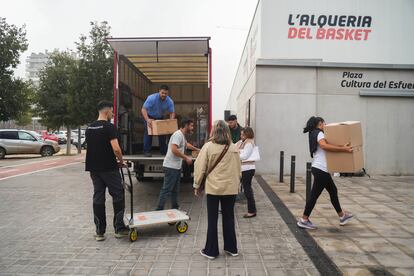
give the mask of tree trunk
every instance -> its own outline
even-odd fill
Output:
[[[66,154],[69,155],[71,154],[71,131],[70,127],[67,127],[67,145]]]

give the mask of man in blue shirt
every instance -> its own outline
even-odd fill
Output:
[[[144,152],[145,156],[149,157],[151,156],[152,140],[152,136],[148,135],[147,125],[152,129],[152,120],[158,120],[163,119],[165,113],[168,111],[170,115],[170,119],[175,119],[174,103],[172,99],[168,96],[168,92],[169,88],[167,85],[161,85],[158,93],[155,93],[148,96],[141,110],[144,120]],[[164,135],[159,135],[159,141],[160,151],[162,155],[165,155],[167,151],[166,136]]]

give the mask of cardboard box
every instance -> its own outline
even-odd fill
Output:
[[[362,168],[364,168],[363,147],[360,146],[353,147],[353,153],[337,152],[330,152],[326,151],[326,155],[328,170],[331,173],[337,172],[338,173],[354,173],[362,171]]]
[[[152,121],[152,130],[148,125],[147,127],[148,131],[148,135],[165,135],[174,133],[178,128],[177,119],[169,119],[165,120],[156,120]]]
[[[326,151],[326,155],[328,170],[329,172],[346,173],[351,173],[360,172],[364,166],[363,149],[363,143],[361,123],[356,121],[346,121],[348,122],[333,123],[325,126],[324,131],[326,141],[330,144],[343,146],[349,143],[353,148],[353,153],[339,152],[332,152]]]
[[[325,138],[329,144],[336,145],[344,145],[348,143],[352,146],[363,146],[363,141],[362,134],[361,123],[357,121],[349,121],[345,122],[327,124],[324,129]]]

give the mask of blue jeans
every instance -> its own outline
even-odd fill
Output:
[[[152,135],[148,135],[147,127],[147,123],[144,119],[144,144],[143,149],[144,153],[149,153],[151,152],[152,144]],[[167,152],[166,135],[159,135],[158,138],[159,139],[160,153],[164,156]]]
[[[178,201],[177,199],[180,188],[181,174],[181,169],[175,169],[164,167],[164,171],[165,173],[163,185],[160,192],[158,203],[157,210],[163,210],[164,208],[165,203],[168,197],[171,196],[171,203],[172,209],[177,209],[179,208]]]

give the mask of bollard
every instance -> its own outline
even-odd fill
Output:
[[[284,164],[284,151],[280,151],[280,165],[279,178],[279,182],[282,183],[284,182],[283,178]]]
[[[290,183],[290,192],[293,193],[295,192],[295,155],[292,155],[291,158],[291,166]]]
[[[311,177],[312,179],[311,170],[311,164],[312,163],[308,162],[306,164],[306,201],[307,203],[310,198],[311,190]]]

